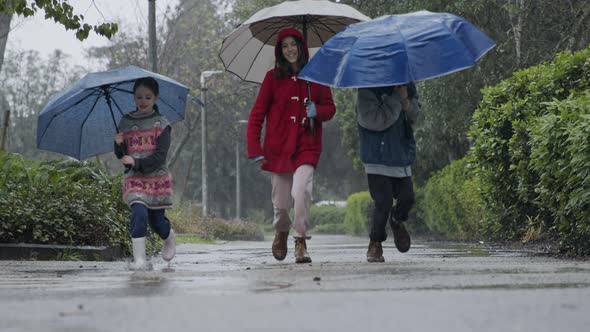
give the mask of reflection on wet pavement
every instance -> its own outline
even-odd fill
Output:
[[[480,244],[432,243],[414,245],[408,254],[400,254],[391,243],[385,243],[384,247],[386,263],[372,264],[365,261],[366,246],[365,239],[342,236],[314,236],[314,240],[310,241],[309,250],[314,262],[310,264],[294,264],[292,243],[289,243],[289,255],[285,261],[276,262],[270,254],[270,242],[228,242],[220,244],[182,244],[178,246],[178,254],[170,265],[157,257],[153,258],[154,271],[142,272],[129,272],[127,262],[70,262],[0,261],[0,291],[4,294],[18,294],[25,298],[33,296],[52,297],[88,295],[125,297],[142,296],[161,296],[189,293],[243,293],[321,291],[326,292],[423,289],[560,288],[588,287],[590,283],[590,263],[532,256],[524,251],[502,249]]]

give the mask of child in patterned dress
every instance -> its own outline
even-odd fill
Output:
[[[126,114],[121,120],[118,127],[119,131],[115,137],[115,153],[117,157],[127,169],[123,181],[123,198],[132,210],[130,225],[130,231],[132,239],[134,261],[130,269],[139,270],[145,270],[151,267],[146,260],[145,243],[147,232],[147,224],[163,241],[162,258],[168,262],[175,256],[175,235],[170,223],[165,214],[165,209],[172,207],[172,179],[166,163],[166,159],[171,140],[171,126],[167,119],[158,112],[157,102],[159,94],[159,86],[157,81],[152,77],[136,79],[133,90],[136,107],[136,111]]]

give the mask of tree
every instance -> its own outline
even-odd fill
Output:
[[[3,64],[3,57],[5,50],[8,37],[8,33],[10,29],[10,23],[12,19],[13,14],[2,13],[0,10],[0,72]],[[12,0],[7,0],[9,5]]]
[[[86,39],[91,31],[110,39],[118,31],[118,25],[115,23],[104,23],[97,25],[90,25],[84,22],[84,16],[80,14],[74,14],[74,8],[69,4],[67,0],[36,0],[32,2],[24,0],[0,0],[0,14],[11,15],[15,14],[27,17],[34,15],[40,10],[44,10],[46,19],[52,19],[57,23],[61,24],[68,30],[75,30],[77,38],[82,41]]]
[[[37,118],[39,113],[52,95],[64,89],[81,76],[83,72],[82,68],[70,66],[67,60],[67,55],[58,50],[46,59],[42,58],[37,51],[16,51],[8,50],[6,56],[6,61],[0,77],[0,91],[5,102],[11,111],[10,125],[7,143],[7,150],[18,153],[30,158],[54,158],[59,155],[36,149],[36,138]]]
[[[84,22],[84,15],[74,14],[72,6],[65,0],[36,0],[32,3],[25,0],[0,0],[0,71],[2,67],[7,39],[10,28],[10,22],[15,14],[21,16],[28,17],[36,14],[40,9],[45,10],[45,19],[52,19],[57,23],[61,24],[68,30],[75,30],[77,38],[82,41],[86,39],[91,31],[110,39],[118,30],[118,25],[115,23],[104,23],[97,25],[90,25]]]
[[[414,173],[419,184],[424,183],[432,174],[452,161],[463,157],[471,146],[466,134],[471,122],[471,117],[481,98],[480,88],[494,84],[512,75],[513,71],[553,59],[556,52],[566,49],[577,51],[587,45],[590,40],[590,7],[587,0],[577,0],[558,2],[550,2],[539,0],[483,0],[471,1],[461,0],[447,1],[425,0],[383,1],[341,0],[371,17],[389,14],[399,14],[424,9],[435,12],[447,12],[463,17],[476,26],[496,42],[497,46],[485,56],[476,67],[443,77],[422,82],[418,86],[423,109],[417,132],[418,148],[418,157]],[[348,131],[346,140],[352,154],[356,150],[355,141],[357,135],[355,131]],[[344,127],[355,128],[351,124]]]

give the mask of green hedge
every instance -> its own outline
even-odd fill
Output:
[[[425,186],[417,190],[417,211],[418,219],[423,221],[430,231],[453,240],[472,240],[479,239],[481,235],[480,229],[483,217],[483,205],[479,190],[479,182],[468,166],[468,160],[464,158],[453,162],[432,176],[428,181]]]
[[[559,231],[562,249],[576,254],[585,255],[590,255],[590,90],[574,95],[565,100],[546,103],[549,113],[536,120],[531,130],[531,155],[530,170],[539,175],[539,182],[535,188],[536,198],[535,202],[537,206],[549,212],[554,222],[554,227]]]
[[[328,223],[326,224],[318,225],[312,229],[313,234],[314,233],[323,234],[346,234],[346,229],[344,224],[342,223]]]
[[[255,241],[260,241],[264,240],[264,233],[262,229],[258,224],[251,222],[238,221],[234,222],[228,221],[218,218],[207,218],[201,222],[200,228],[204,231],[198,234],[207,239],[234,240]]]
[[[521,239],[530,219],[540,220],[548,227],[552,227],[554,219],[552,207],[539,204],[539,195],[538,186],[545,171],[535,167],[531,154],[531,131],[540,117],[549,114],[549,102],[564,100],[570,95],[590,89],[590,48],[574,54],[566,53],[559,54],[555,61],[526,69],[518,72],[512,77],[495,86],[483,89],[483,98],[473,117],[473,123],[469,134],[473,142],[471,151],[477,176],[481,182],[483,200],[485,207],[484,224],[486,233],[493,238],[502,239]],[[550,134],[545,132],[540,135]]]
[[[313,227],[326,224],[344,224],[346,208],[334,206],[315,206],[315,205],[311,207],[310,214],[310,226]]]
[[[96,164],[87,162],[65,161],[48,161],[38,162],[26,160],[21,155],[0,152],[0,242],[9,243],[23,243],[102,246],[120,247],[125,254],[130,254],[131,243],[128,228],[128,223],[130,210],[121,200],[121,174],[112,177],[108,175]],[[157,239],[148,245],[148,252],[155,252],[161,242]]]
[[[310,215],[310,225],[314,233],[335,234],[344,234],[345,232],[344,223],[346,211],[346,207],[340,207],[331,205],[319,206],[311,206]]]
[[[360,192],[350,195],[347,200],[346,211],[344,222],[344,228],[347,234],[354,235],[367,235],[369,232],[371,217],[374,205],[369,193],[367,192]]]

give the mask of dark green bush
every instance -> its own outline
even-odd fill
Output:
[[[565,100],[546,103],[549,113],[536,120],[531,130],[531,160],[530,167],[531,171],[539,175],[539,182],[535,188],[536,197],[535,204],[549,212],[560,235],[562,250],[581,255],[590,255],[590,90],[574,95]]]
[[[124,255],[131,255],[131,241],[128,229],[130,210],[122,200],[121,189],[122,175],[110,176],[104,172],[100,166],[91,162],[65,161],[45,161],[39,162],[27,160],[17,154],[0,152],[0,242],[13,243],[55,244],[78,246],[82,245],[119,247]],[[152,254],[158,251],[161,246],[161,240],[156,236],[152,236],[153,240],[148,242],[147,253]]]
[[[547,227],[551,227],[554,220],[551,208],[537,203],[539,199],[537,189],[542,173],[531,164],[531,131],[538,118],[549,113],[547,102],[563,100],[573,93],[588,90],[590,86],[590,48],[574,54],[560,53],[554,62],[532,67],[515,73],[513,77],[483,91],[483,98],[474,115],[470,134],[473,144],[471,151],[477,176],[481,182],[483,202],[485,206],[484,225],[486,233],[494,239],[520,239],[527,228],[528,222],[531,218],[541,220]]]
[[[95,164],[83,162],[66,162],[50,161],[39,163],[24,160],[20,155],[0,152],[0,242],[15,243],[19,242],[49,244],[111,246],[120,246],[127,252],[129,247],[127,224],[129,210],[121,200],[121,177],[110,177]]]
[[[344,227],[347,234],[354,235],[367,235],[370,227],[371,217],[374,205],[369,193],[367,192],[360,192],[350,195],[347,200],[346,211],[344,222]]]
[[[478,239],[481,235],[480,229],[483,216],[483,205],[479,191],[479,183],[469,168],[467,157],[453,162],[432,176],[428,181],[425,186],[417,190],[417,217],[424,222],[430,231],[454,240],[471,240]]]

